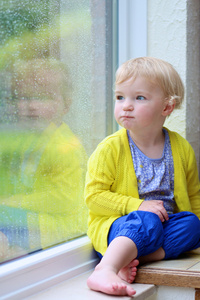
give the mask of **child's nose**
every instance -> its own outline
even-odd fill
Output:
[[[132,99],[127,98],[124,102],[124,104],[123,109],[126,110],[133,110],[134,108],[133,103],[134,102],[130,100]]]
[[[30,111],[34,111],[38,109],[37,106],[38,108],[38,101],[36,100],[30,100],[29,103],[28,107]]]

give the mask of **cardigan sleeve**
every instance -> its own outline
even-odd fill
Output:
[[[104,143],[98,146],[96,150],[92,155],[89,160],[88,165],[88,170],[86,178],[86,182],[85,195],[86,203],[90,211],[94,214],[100,216],[104,215],[105,216],[124,215],[138,209],[143,200],[135,197],[130,193],[125,191],[125,185],[129,185],[123,181],[127,179],[125,179],[122,172],[123,169],[122,162],[125,158],[120,158],[120,163],[118,163],[120,154],[116,151],[115,151],[111,145]]]
[[[187,153],[187,186],[188,194],[190,201],[192,209],[192,212],[195,213],[200,219],[200,200],[199,181],[198,172],[196,160],[193,148],[190,145],[190,149]]]
[[[181,136],[178,133],[167,130],[169,131],[171,143],[174,162],[174,169],[175,175],[174,173],[175,179],[174,177],[175,188],[174,186],[175,199],[178,207],[178,211],[190,211],[196,214],[200,219],[200,200],[199,185],[199,181],[197,165],[194,151],[192,147],[186,139]]]

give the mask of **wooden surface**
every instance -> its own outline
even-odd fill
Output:
[[[137,275],[135,281],[137,283],[149,284],[160,285],[168,286],[185,287],[200,289],[200,273],[199,271],[195,271],[168,269],[164,269],[148,268],[142,269],[138,268]],[[200,300],[200,290],[196,290],[196,296],[195,300]]]
[[[195,292],[195,300],[200,300],[200,289],[196,289]]]

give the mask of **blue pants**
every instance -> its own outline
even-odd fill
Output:
[[[153,213],[144,211],[134,211],[129,214],[121,217],[114,221],[110,229],[108,239],[108,244],[110,244],[113,239],[120,236],[124,236],[129,238],[136,244],[138,252],[138,257],[144,256],[154,252],[161,247],[165,250],[165,259],[174,258],[178,257],[180,254],[200,247],[200,222],[198,218],[195,214],[188,212],[182,212],[175,214],[169,215],[169,220],[162,223],[157,215]]]

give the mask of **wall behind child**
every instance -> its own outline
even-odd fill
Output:
[[[200,16],[200,5],[199,1],[173,0],[164,1],[160,0],[147,0],[148,5],[147,9],[148,13],[147,34],[148,38],[147,55],[150,56],[154,56],[165,60],[169,62],[174,66],[181,76],[185,87],[185,99],[181,109],[179,110],[175,110],[172,114],[166,121],[165,125],[170,129],[178,132],[190,142],[194,149],[198,163],[199,165],[199,154],[200,150],[199,133],[199,113],[200,107],[199,103],[200,93],[200,76],[199,71],[200,73],[199,34],[200,28],[199,24]]]

